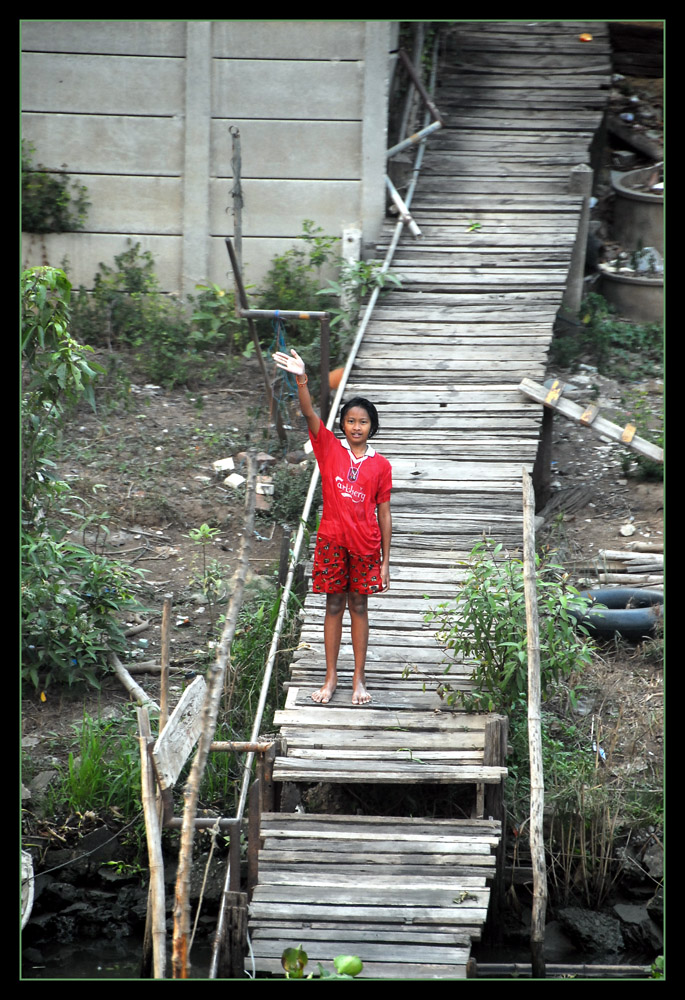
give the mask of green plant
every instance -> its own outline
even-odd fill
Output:
[[[631,777],[613,763],[614,749],[621,744],[620,719],[604,729],[600,717],[583,715],[575,718],[551,705],[542,715],[542,753],[545,793],[545,846],[550,897],[554,905],[563,906],[577,904],[599,909],[606,900],[620,872],[618,845],[621,839],[630,840],[630,830],[651,825],[659,827],[664,820],[660,790],[651,788],[645,777]],[[530,781],[527,719],[513,716],[510,720],[509,741],[511,751],[507,761],[508,773],[505,792],[508,812],[514,832],[515,854],[525,853],[530,809]]]
[[[580,360],[592,362],[602,374],[632,377],[637,374],[658,375],[662,373],[664,356],[663,329],[659,324],[633,324],[616,318],[614,308],[600,295],[591,292],[582,303],[580,313],[581,321],[570,334],[556,334],[549,357],[554,363],[564,366],[574,365]]]
[[[69,333],[69,301],[71,286],[62,270],[45,267],[29,269],[22,274],[22,515],[21,550],[22,677],[38,688],[54,680],[69,684],[84,680],[97,686],[97,674],[106,668],[106,654],[109,649],[122,652],[126,645],[123,630],[117,615],[139,605],[134,591],[142,573],[110,560],[68,540],[66,522],[85,518],[71,510],[75,499],[68,486],[55,475],[59,436],[65,413],[83,396],[94,405],[93,386],[100,367],[85,359],[90,348],[78,344]]]
[[[466,577],[455,600],[440,605],[425,616],[426,621],[438,623],[436,638],[446,654],[445,674],[457,663],[474,664],[471,676],[474,686],[471,692],[456,690],[445,680],[438,689],[450,704],[459,701],[470,711],[500,711],[510,714],[521,708],[527,700],[527,632],[523,564],[519,558],[506,558],[501,546],[487,539],[473,547],[466,569]],[[589,664],[594,646],[584,628],[576,624],[570,609],[583,610],[590,602],[568,583],[566,573],[547,556],[536,555],[541,684],[543,698],[559,682]]]
[[[325,311],[334,299],[322,301],[317,307],[317,295],[321,285],[321,271],[324,265],[331,263],[334,259],[338,238],[325,235],[320,227],[315,227],[313,221],[305,219],[299,243],[281,254],[274,257],[257,296],[257,309],[305,312],[309,310]],[[294,339],[300,347],[310,344],[318,338],[318,324],[305,320],[291,319],[288,324],[294,332]],[[269,320],[257,320],[260,342],[265,346],[270,345],[273,335],[273,329]]]
[[[621,397],[621,405],[627,410],[627,420],[636,427],[638,435],[662,448],[664,443],[663,414],[662,410],[655,410],[649,404],[649,395],[644,389],[632,388]],[[639,475],[645,479],[663,479],[663,463],[655,461],[633,450],[624,449],[621,454],[621,460],[622,470],[626,473],[635,465]]]
[[[29,233],[42,233],[76,231],[82,229],[90,203],[87,200],[87,188],[74,181],[70,181],[67,175],[60,172],[49,172],[40,166],[34,167],[32,161],[35,150],[33,146],[22,139],[21,170],[21,215],[22,231]]]
[[[301,946],[287,949],[282,954],[281,961],[287,979],[313,979],[313,972],[305,977],[305,969],[308,964],[308,956]],[[364,965],[357,956],[341,955],[334,958],[335,974],[324,969],[322,965],[318,962],[319,976],[324,979],[352,979],[362,971]]]
[[[77,343],[69,331],[71,286],[63,271],[50,267],[37,267],[24,271],[21,278],[22,314],[21,337],[22,365],[22,401],[21,422],[22,444],[22,487],[24,520],[32,523],[36,513],[34,501],[37,489],[46,492],[48,483],[53,481],[54,458],[60,426],[65,413],[83,397],[95,408],[93,388],[101,367],[88,358],[93,348]]]
[[[330,280],[325,288],[319,290],[317,294],[337,301],[339,305],[327,307],[333,318],[330,323],[332,331],[338,325],[342,328],[337,331],[331,354],[342,360],[346,350],[348,337],[357,322],[362,305],[367,296],[376,288],[386,293],[391,287],[401,287],[401,278],[384,268],[383,262],[378,260],[343,260],[339,266],[338,280]]]
[[[653,979],[661,979],[665,977],[665,966],[664,955],[659,955],[652,964],[650,978]]]
[[[237,315],[234,293],[226,291],[216,284],[196,285],[201,294],[195,298],[189,295],[189,301],[195,307],[190,318],[193,325],[191,336],[204,350],[216,349],[225,350],[229,358],[237,353],[253,347],[246,322]]]
[[[60,813],[65,809],[72,813],[97,812],[115,809],[120,818],[128,820],[140,812],[140,751],[133,718],[129,716],[118,720],[93,719],[84,713],[82,723],[76,728],[78,736],[76,750],[69,753],[67,765],[60,767],[58,780],[48,794],[48,808],[53,813]]]
[[[142,608],[136,591],[144,571],[94,553],[59,536],[54,529],[35,535],[23,532],[21,545],[22,567],[21,594],[22,631],[22,678],[32,683],[35,688],[46,688],[52,682],[71,685],[85,680],[94,687],[99,687],[99,675],[109,670],[107,656],[109,650],[123,656],[127,648],[123,618],[127,612]]]
[[[203,595],[210,608],[210,616],[212,631],[214,627],[213,606],[220,598],[223,592],[223,582],[225,571],[221,563],[217,559],[208,564],[207,555],[207,550],[219,533],[219,529],[211,527],[204,522],[199,528],[191,529],[187,537],[200,546],[202,567],[201,574],[198,581]]]

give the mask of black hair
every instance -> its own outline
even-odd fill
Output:
[[[371,438],[375,436],[379,429],[379,421],[377,409],[369,400],[363,397],[354,397],[342,405],[340,412],[339,421],[340,430],[344,433],[343,428],[343,421],[345,416],[350,409],[354,407],[360,407],[366,410],[369,416],[371,424],[371,428],[368,436]]]

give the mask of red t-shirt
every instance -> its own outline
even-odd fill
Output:
[[[392,471],[389,461],[367,444],[367,455],[360,461],[354,461],[346,441],[336,437],[322,422],[316,437],[309,435],[321,474],[323,503],[323,513],[319,528],[319,535],[357,554],[366,555],[377,552],[381,544],[381,534],[376,515],[376,505],[389,501],[392,487]]]

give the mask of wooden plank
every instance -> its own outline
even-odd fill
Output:
[[[183,692],[163,731],[157,740],[152,751],[152,757],[158,781],[162,789],[172,788],[178,777],[200,735],[202,723],[202,710],[206,693],[206,685],[203,677],[198,676]]]
[[[663,449],[651,443],[636,435],[630,425],[622,428],[610,421],[596,414],[588,425],[592,431],[625,445],[651,459],[658,462],[663,462]],[[549,399],[549,390],[544,386],[540,385],[529,379],[524,379],[520,386],[521,391],[530,398],[535,400],[554,409],[570,419],[587,423],[587,409],[561,396],[553,400]]]

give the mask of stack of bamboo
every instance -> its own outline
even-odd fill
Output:
[[[650,588],[663,587],[664,580],[663,569],[663,543],[637,542],[623,550],[600,549],[597,557],[591,564],[575,565],[574,572],[579,575],[589,575],[600,584],[614,584]]]

